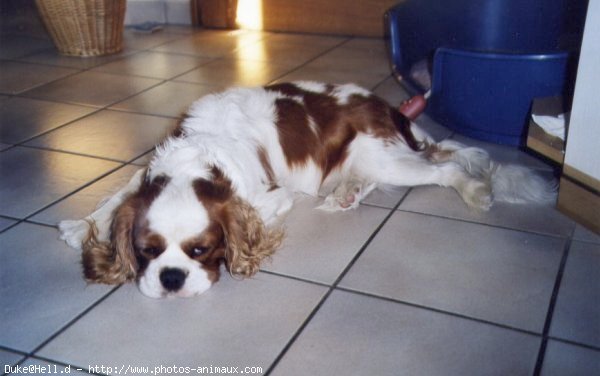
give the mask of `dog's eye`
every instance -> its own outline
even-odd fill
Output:
[[[160,249],[156,247],[147,247],[142,250],[143,253],[148,256],[154,257],[158,256],[162,252],[161,249]]]
[[[192,256],[200,256],[204,254],[208,251],[208,247],[194,247],[192,251]]]

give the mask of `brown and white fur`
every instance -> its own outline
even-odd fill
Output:
[[[401,186],[438,185],[455,189],[469,207],[488,211],[494,199],[511,202],[548,202],[554,198],[553,186],[524,167],[495,165],[485,151],[449,141],[437,143],[392,107],[366,90],[355,85],[334,85],[312,82],[295,82],[252,88],[236,88],[204,97],[192,105],[187,116],[174,133],[158,146],[148,167],[137,172],[129,183],[85,219],[60,222],[61,237],[70,245],[83,251],[84,275],[89,282],[113,284],[136,281],[143,294],[152,297],[178,296],[185,297],[201,294],[219,279],[219,264],[223,261],[231,274],[244,277],[252,276],[258,271],[262,260],[270,256],[281,243],[283,232],[275,224],[278,217],[292,207],[295,192],[316,196],[322,186],[334,187],[320,208],[333,211],[354,209],[372,189],[383,184]]]

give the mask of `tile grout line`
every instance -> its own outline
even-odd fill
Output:
[[[54,205],[70,197],[88,187],[94,184],[125,167],[129,166],[136,167],[139,169],[146,168],[143,166],[139,166],[131,163],[135,160],[142,157],[153,150],[154,150],[154,146],[152,148],[140,154],[125,162],[123,161],[109,160],[102,158],[95,158],[113,162],[121,164],[120,165],[102,174],[74,190],[63,196],[54,201],[31,214],[20,220],[21,223],[27,221],[34,216]],[[81,155],[87,157],[87,155]],[[55,227],[54,225],[49,227]]]
[[[15,366],[21,365],[29,359],[38,359],[49,362],[67,366],[72,364],[36,355],[36,353],[78,321],[84,316],[104,301],[119,289],[120,289],[122,285],[118,285],[109,291],[81,312],[43,341],[32,350],[28,352],[19,351],[18,353],[25,357],[15,364]],[[82,367],[75,366],[75,368],[82,368],[88,373],[103,376],[103,374],[87,372],[89,371]]]
[[[109,162],[124,164],[129,162],[123,160],[115,159],[107,157],[88,154],[77,152],[59,149],[54,148],[46,146],[30,145],[20,144],[15,146],[22,148],[30,149],[49,152],[54,152],[59,153],[88,158]]]
[[[265,376],[269,376],[283,358],[318,312],[329,297],[336,289],[338,284],[344,277],[358,259],[389,220],[395,213],[398,206],[402,203],[406,196],[405,194],[390,211],[369,237],[339,275],[329,287],[328,291],[323,296],[282,349],[274,360],[264,373]]]
[[[347,38],[342,41],[324,50],[312,58],[299,65],[283,74],[277,76],[273,79],[262,86],[272,85],[282,78],[299,70],[305,67],[309,64],[339,47],[340,47],[352,40],[354,38]]]
[[[259,269],[261,270],[258,270],[262,273],[287,279],[290,280],[296,281],[313,285],[318,286],[329,288],[331,287],[331,285],[325,282],[320,282],[301,277],[285,274],[268,270]]]
[[[70,197],[97,182],[113,173],[129,165],[121,162],[121,165],[109,170],[74,190],[63,196],[62,196],[48,204],[21,219],[18,224],[23,222],[27,222],[31,218],[47,209],[56,204]],[[48,226],[51,227],[56,227],[54,226]]]
[[[547,339],[551,340],[565,344],[566,344],[583,348],[594,351],[600,353],[600,347],[598,346],[591,345],[571,340],[559,338],[560,337],[554,337],[549,335]]]
[[[87,68],[70,68],[78,71],[68,75],[27,89],[18,93],[8,94],[11,98],[15,97],[24,99],[45,101],[58,104],[75,105],[94,109],[94,111],[53,128],[15,143],[10,143],[11,146],[4,151],[11,149],[17,146],[28,146],[24,144],[57,130],[68,126],[76,122],[92,116],[106,110],[111,110],[110,107],[127,100],[135,96],[146,92],[170,81],[178,75],[168,79],[164,79],[153,77],[143,77],[158,80],[156,84],[128,96],[102,106],[91,105],[67,101],[63,101],[32,96],[25,95],[32,90],[73,76],[81,73],[92,72],[96,69],[105,65],[145,52],[157,52],[152,50],[153,49],[170,42],[169,41],[143,50],[135,50],[131,53],[109,61]],[[155,116],[163,118],[176,119],[176,117],[152,114],[139,113],[140,115]],[[127,77],[142,77],[134,75],[121,75],[99,70],[97,72]],[[44,66],[68,68],[64,66],[41,63],[30,63]],[[81,154],[79,155],[94,157],[102,159],[113,160],[102,157]],[[48,148],[48,150],[69,153],[68,151]],[[216,59],[212,59],[190,70],[193,70]],[[38,52],[24,55],[21,59],[34,55]],[[29,145],[29,147],[43,149],[42,147]],[[10,60],[14,62],[22,62],[18,60]],[[185,37],[175,39],[185,39]],[[127,111],[118,111],[121,112],[129,112]]]
[[[437,308],[423,305],[380,295],[379,295],[346,287],[336,287],[337,290],[353,294],[372,298],[415,308],[449,316],[465,320],[499,328],[511,331],[539,337],[541,338],[541,333],[504,324],[458,313]]]
[[[536,376],[540,375],[544,362],[549,336],[550,329],[561,285],[565,270],[568,257],[572,242],[571,235],[565,241],[563,252],[557,273],[545,320],[541,341],[533,375]]]
[[[20,146],[34,149],[47,150],[97,159],[118,163],[120,164],[116,167],[111,169],[87,182],[74,190],[62,196],[46,205],[27,215],[23,218],[18,218],[0,215],[0,217],[16,221],[0,231],[1,234],[13,228],[22,223],[27,223],[49,227],[56,228],[56,225],[50,225],[46,223],[34,221],[30,219],[33,217],[54,205],[55,205],[63,201],[112,174],[128,166],[136,167],[140,169],[145,167],[133,164],[136,159],[140,158],[154,149],[154,147],[134,157],[126,162],[97,157],[93,156],[49,149],[39,148],[22,145]]]
[[[33,356],[50,342],[63,333],[69,328],[95,308],[111,296],[123,286],[121,285],[117,285],[97,300],[91,304],[81,312],[74,317],[72,319],[43,341],[36,347],[28,353],[28,356]]]
[[[413,210],[403,209],[398,208],[397,211],[400,212],[408,213],[432,217],[442,219],[465,223],[466,224],[480,225],[486,227],[505,230],[518,232],[532,235],[548,237],[558,239],[565,239],[569,236],[566,235],[554,234],[547,233],[537,232],[533,230],[529,230],[520,228],[513,228],[498,224],[492,224],[481,222],[477,222],[473,220],[448,216],[417,211]]]
[[[60,151],[68,154],[72,154],[120,163],[121,165],[102,174],[74,190],[41,208],[21,219],[12,217],[2,216],[8,219],[16,221],[16,222],[1,230],[0,233],[1,234],[23,223],[27,223],[37,225],[53,228],[57,228],[57,225],[52,225],[42,222],[38,222],[31,219],[33,217],[51,207],[63,201],[112,174],[117,172],[119,170],[128,166],[135,167],[140,169],[145,167],[139,165],[133,164],[133,161],[152,151],[154,148],[148,150],[126,162],[109,160],[102,158]]]

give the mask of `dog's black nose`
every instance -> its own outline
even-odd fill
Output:
[[[186,277],[186,273],[182,270],[178,268],[165,268],[160,272],[160,276],[159,276],[161,283],[166,290],[171,291],[178,291],[183,285],[185,281]]]

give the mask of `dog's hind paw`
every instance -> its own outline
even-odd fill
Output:
[[[69,246],[75,249],[80,250],[82,249],[82,244],[85,239],[89,233],[90,225],[86,220],[62,220],[58,225],[60,233],[60,239],[65,241]]]
[[[461,193],[462,197],[465,202],[469,207],[477,210],[488,211],[493,204],[493,197],[491,188],[490,184],[480,180],[472,179],[467,183],[465,187]]]

